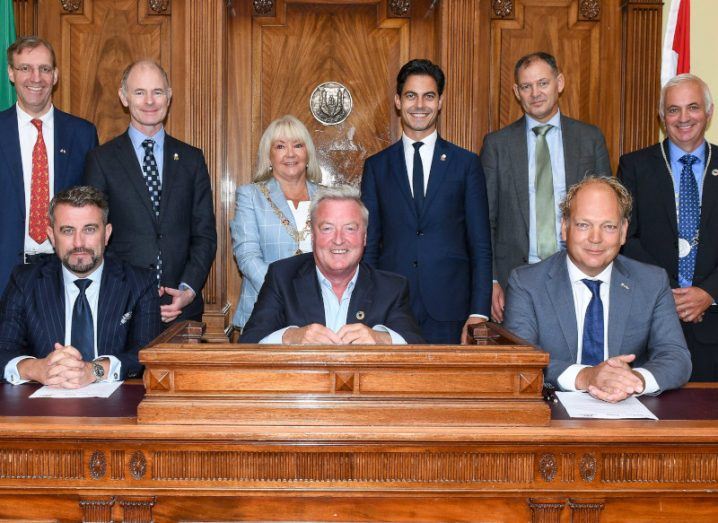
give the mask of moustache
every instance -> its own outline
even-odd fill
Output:
[[[91,256],[95,254],[93,250],[86,248],[76,248],[69,251],[68,255],[77,254],[86,254],[91,255]]]

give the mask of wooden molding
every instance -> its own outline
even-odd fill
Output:
[[[514,10],[514,4],[513,0],[491,0],[491,8],[492,18],[508,19],[513,18]]]
[[[388,5],[389,17],[400,18],[407,18],[411,16],[411,10],[412,4],[411,0],[389,0]]]
[[[158,15],[171,15],[171,0],[147,0],[149,9],[153,14]]]
[[[66,13],[77,14],[82,14],[83,0],[60,0],[61,5],[63,9]]]
[[[266,17],[272,17],[276,16],[276,8],[274,0],[252,0],[253,16]]]

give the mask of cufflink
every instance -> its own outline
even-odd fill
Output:
[[[356,319],[358,320],[362,320],[365,318],[365,314],[363,310],[362,312],[361,310],[356,313]]]

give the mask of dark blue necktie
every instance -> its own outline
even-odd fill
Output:
[[[423,142],[416,142],[412,144],[415,149],[413,161],[413,174],[412,178],[414,199],[417,214],[421,213],[424,201],[424,180],[423,163],[419,151],[420,147],[424,145]]]
[[[582,282],[588,287],[592,294],[592,297],[586,310],[583,328],[583,340],[581,364],[593,366],[597,365],[604,360],[604,323],[603,306],[600,294],[600,286],[602,282],[599,280],[582,279]]]
[[[689,253],[683,257],[679,257],[679,279],[682,285],[691,285],[694,271],[697,248],[693,246],[694,240],[698,232],[700,217],[699,191],[692,168],[693,164],[700,160],[694,155],[684,155],[678,161],[683,164],[680,178],[679,193],[679,236],[687,241],[691,247]]]
[[[72,314],[71,345],[77,349],[82,355],[84,361],[92,361],[94,358],[94,331],[92,315],[89,303],[86,296],[86,289],[93,281],[89,279],[78,279],[73,282],[79,289],[79,294],[75,301]]]

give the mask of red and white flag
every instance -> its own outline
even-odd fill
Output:
[[[690,0],[672,0],[669,13],[662,53],[661,84],[662,86],[675,75],[690,72]]]

